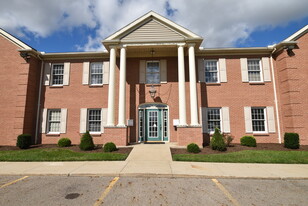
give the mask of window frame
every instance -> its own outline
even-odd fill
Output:
[[[98,108],[89,108],[91,109],[87,109],[87,113],[86,126],[86,130],[89,131],[90,134],[101,134],[102,132],[102,110]],[[94,111],[92,110],[96,110],[100,112],[100,121],[99,119],[100,125],[100,131],[90,131],[89,125],[90,125],[90,111]],[[98,120],[91,120],[93,122],[98,122]]]
[[[247,58],[247,68],[248,82],[255,83],[264,82],[263,75],[263,71],[262,62],[261,58]],[[260,72],[260,81],[253,81],[249,79],[249,60],[258,60],[259,64]]]
[[[89,85],[95,86],[99,86],[103,85],[104,81],[104,63],[102,62],[92,62],[90,63],[89,74]],[[101,64],[102,66],[102,74],[101,72],[102,78],[102,83],[98,84],[92,84],[92,74],[93,76],[92,69],[92,65],[93,65],[95,64]],[[94,74],[98,75],[101,73],[95,73]]]
[[[204,82],[208,84],[211,84],[220,83],[220,77],[219,60],[217,59],[204,59],[203,65],[204,67]],[[206,70],[206,62],[210,62],[211,61],[216,61],[216,66],[217,72],[216,70],[217,76],[217,81],[215,82],[207,82],[206,79],[207,81],[206,75],[207,71]],[[214,71],[210,72],[213,73],[213,72]]]
[[[220,131],[222,131],[222,108],[220,107],[207,107],[206,110],[207,120],[206,125],[208,134],[214,134],[215,130],[215,127],[213,131],[210,131],[208,125],[209,127],[209,123],[210,119],[209,121],[208,114],[209,110],[216,109],[220,110],[219,111],[220,118],[219,122],[220,120]],[[210,121],[215,121],[216,120],[212,120]]]
[[[149,61],[146,61],[145,76],[145,84],[153,84],[153,85],[157,84],[161,84],[161,76],[160,78],[161,72],[161,68],[160,61],[158,60],[153,60]],[[159,74],[159,81],[154,83],[153,81],[152,83],[147,81],[147,75],[148,73],[155,74],[159,73],[157,74]],[[158,63],[159,72],[150,72],[147,71],[148,65],[148,63]]]
[[[267,114],[266,107],[251,107],[251,118],[252,130],[253,134],[266,134],[268,133],[267,118]],[[256,119],[258,120],[253,119],[253,114],[252,110],[255,109],[261,109],[263,110],[264,120],[263,119],[264,123],[264,131],[254,131],[254,130],[253,127],[254,129],[253,122],[256,121],[263,121],[261,120],[260,120]]]
[[[63,86],[64,84],[64,63],[52,63],[51,68],[51,80],[50,85],[53,86]],[[62,84],[53,84],[54,76],[53,72],[54,70],[54,66],[63,66],[62,80]],[[59,75],[57,74],[57,76],[61,76]]]
[[[61,109],[47,109],[47,120],[46,122],[47,126],[47,130],[46,134],[60,134],[61,132]],[[51,112],[53,112],[54,111],[59,111],[60,113],[59,118],[60,116],[60,119],[56,121],[52,120],[51,122],[50,118]],[[50,129],[50,123],[56,123],[58,122],[59,124],[59,131],[55,132],[51,132]]]

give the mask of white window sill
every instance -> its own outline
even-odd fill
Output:
[[[49,132],[51,133],[46,133],[46,136],[60,136],[60,132]]]
[[[257,136],[268,135],[270,134],[267,132],[253,132],[252,134]]]
[[[88,86],[93,87],[102,87],[104,85],[102,84],[91,84]]]
[[[101,135],[101,132],[90,132],[91,135]]]
[[[63,88],[63,85],[50,85],[51,88]]]

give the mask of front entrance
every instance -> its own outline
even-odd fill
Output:
[[[168,141],[168,110],[167,105],[161,104],[146,104],[139,107],[139,141],[151,142],[156,141]]]

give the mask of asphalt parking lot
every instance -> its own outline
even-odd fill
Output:
[[[307,205],[308,201],[308,180],[275,180],[253,179],[215,179],[193,178],[176,178],[134,177],[112,177],[64,176],[0,176],[0,205],[4,205],[8,206],[13,205]]]

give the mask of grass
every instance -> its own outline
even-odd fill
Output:
[[[66,149],[62,149],[34,149],[28,150],[6,151],[0,151],[0,161],[114,161],[125,160],[129,154],[109,153],[88,153],[76,152]]]
[[[203,162],[215,162],[238,163],[271,163],[294,164],[308,164],[308,151],[277,151],[255,150],[246,150],[242,151],[230,153],[214,154],[205,155],[199,154],[173,154],[173,161],[182,161]]]

